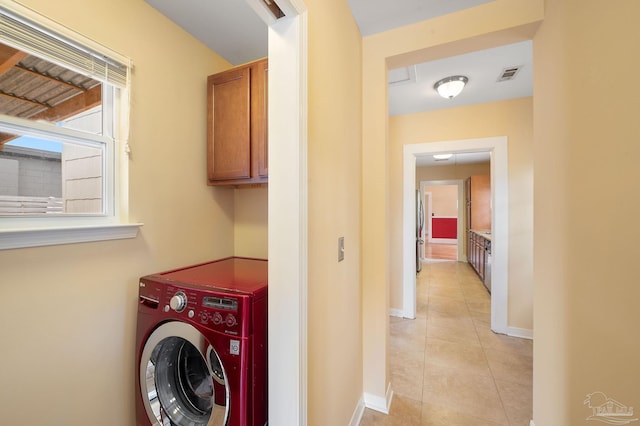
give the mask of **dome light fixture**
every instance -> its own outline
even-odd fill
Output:
[[[434,154],[433,157],[436,161],[444,161],[449,159],[454,155],[451,153],[446,153],[442,154]]]
[[[459,75],[457,76],[452,76],[444,78],[438,81],[434,85],[434,89],[444,98],[451,99],[461,93],[464,87],[468,81],[468,77]]]

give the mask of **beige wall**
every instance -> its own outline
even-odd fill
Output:
[[[255,187],[239,188],[234,190],[234,255],[243,257],[262,258],[266,259],[268,256],[268,232],[267,228],[268,220],[268,188],[265,184],[263,187]]]
[[[446,180],[463,180],[473,175],[490,175],[490,163],[483,163],[481,164],[464,164],[449,166],[427,167],[416,167],[416,185],[423,181]]]
[[[392,218],[391,263],[392,267],[391,308],[402,309],[402,208],[402,146],[409,144],[499,136],[508,137],[509,255],[508,295],[509,304],[508,326],[528,330],[533,329],[533,159],[532,155],[533,129],[533,98],[521,98],[513,100],[392,117],[389,122],[390,168]],[[469,177],[466,172],[485,170],[486,166],[476,167],[466,167],[462,169],[443,167],[442,174],[438,173],[439,167],[430,167],[428,173],[441,179]],[[416,179],[428,176],[424,171],[418,171]],[[458,126],[463,121],[466,126]]]
[[[434,185],[434,186],[425,186],[425,192],[430,192],[432,199],[432,212],[434,216],[452,216],[457,217],[458,213],[458,194],[457,185]]]
[[[86,1],[74,0],[23,0],[24,4],[89,37],[133,59],[134,65],[132,84],[130,186],[130,221],[145,223],[136,239],[0,251],[0,297],[7,302],[0,311],[2,351],[0,358],[0,404],[3,424],[125,426],[134,424],[134,344],[138,277],[148,273],[234,254],[233,234],[234,204],[233,191],[206,186],[206,89],[206,76],[230,65],[171,23],[141,0]]]
[[[362,395],[362,340],[360,259],[361,129],[361,74],[361,38],[345,0],[305,0],[309,10],[309,81],[308,154],[309,233],[308,328],[308,424],[312,426],[348,424]],[[345,260],[338,263],[338,238],[343,236],[345,244]]]
[[[640,341],[637,337],[640,319],[637,259],[639,231],[635,224],[640,214],[640,202],[636,196],[640,177],[639,110],[640,86],[631,85],[618,95],[613,95],[618,84],[609,77],[612,64],[618,69],[638,69],[640,58],[636,53],[640,32],[636,19],[640,14],[640,2],[625,0],[609,3],[568,0],[546,2],[546,17],[534,39],[534,162],[535,172],[534,251],[535,273],[534,418],[536,425],[555,426],[592,423],[585,419],[593,413],[583,402],[589,393],[600,391],[623,404],[637,408],[640,404]],[[595,199],[598,206],[618,206],[610,209],[590,208]]]

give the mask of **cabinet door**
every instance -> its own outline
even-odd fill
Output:
[[[470,258],[470,262],[473,268],[477,271],[477,261],[476,236],[474,233],[470,233],[470,249],[471,253]]]
[[[473,255],[474,259],[473,264],[474,269],[479,275],[479,258],[480,254],[478,248],[478,237],[475,233],[473,237],[474,238],[473,245],[474,254]]]
[[[478,273],[481,280],[482,281],[484,281],[485,267],[485,255],[484,240],[482,237],[478,237],[477,243],[478,245]]]
[[[254,176],[264,177],[268,177],[268,60],[265,59],[255,63],[251,70],[252,92],[251,106],[252,110],[252,136],[253,164]]]
[[[470,213],[470,229],[482,230],[491,229],[491,192],[490,175],[478,175],[476,176],[471,176],[470,187],[471,212]]]
[[[244,67],[231,70],[211,76],[207,79],[208,119],[208,136],[207,151],[208,179],[213,182],[222,180],[251,178],[251,143],[250,120],[250,67]]]

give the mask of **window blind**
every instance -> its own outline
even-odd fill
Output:
[[[3,7],[0,7],[0,41],[15,48],[58,64],[101,81],[123,88],[127,87],[129,80],[130,66],[110,57],[107,53],[89,48],[65,36],[48,29]]]

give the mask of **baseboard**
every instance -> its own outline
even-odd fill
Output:
[[[364,398],[364,402],[366,407],[385,414],[388,414],[393,396],[393,392],[391,388],[391,383],[389,383],[385,397],[369,394],[365,392],[363,396]]]
[[[533,330],[514,327],[507,327],[507,335],[514,337],[517,337],[526,339],[533,340]]]
[[[532,420],[530,420],[530,426],[535,426],[534,421]]]
[[[403,318],[404,316],[404,311],[400,309],[398,309],[390,308],[389,312],[390,316],[398,317]]]
[[[362,419],[364,413],[365,407],[364,399],[365,398],[361,397],[355,409],[351,419],[349,423],[349,426],[358,426],[360,423]]]

